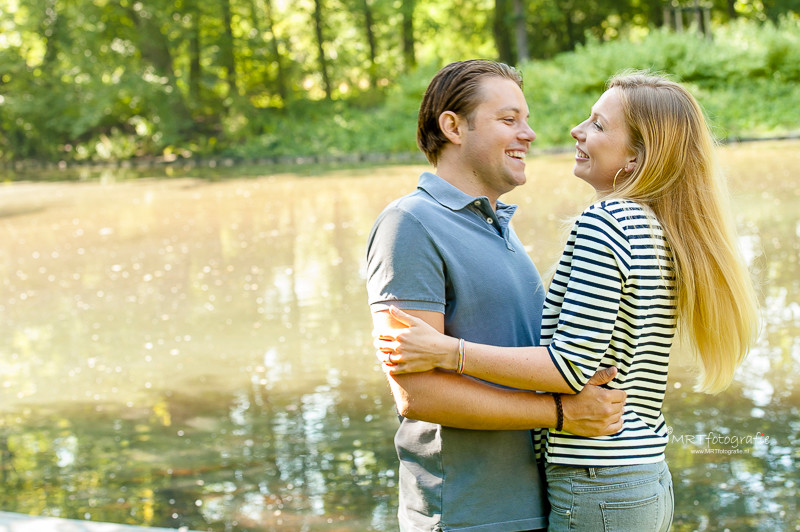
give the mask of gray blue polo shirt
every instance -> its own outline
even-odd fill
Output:
[[[509,223],[517,206],[498,203],[494,212],[487,197],[471,197],[432,173],[422,173],[416,191],[391,203],[379,216],[369,237],[367,253],[367,283],[369,303],[374,312],[393,304],[400,308],[443,312],[446,334],[471,341],[504,346],[538,345],[545,292],[539,274]],[[545,494],[536,463],[529,431],[488,431],[455,429],[431,423],[403,418],[394,440],[400,462],[399,484],[400,498],[399,521],[401,530],[516,531],[547,527],[543,506]]]

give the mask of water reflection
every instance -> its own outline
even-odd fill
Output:
[[[412,188],[422,167],[386,167],[381,169],[334,171],[321,175],[258,175],[214,181],[195,179],[25,183],[0,186],[0,393],[0,468],[4,489],[2,511],[209,530],[395,530],[396,460],[391,440],[397,424],[388,389],[372,362],[363,275],[364,244],[372,221],[386,202]],[[800,162],[798,143],[738,145],[721,150],[731,173],[743,245],[761,288],[765,322],[761,341],[732,389],[714,399],[691,392],[694,374],[686,365],[674,364],[665,410],[673,432],[668,456],[676,482],[676,530],[800,530],[797,495],[800,424],[798,391],[800,284],[800,193],[795,172]],[[589,199],[589,189],[569,175],[570,156],[541,156],[529,162],[530,183],[507,198],[521,205],[514,223],[533,258],[543,269],[558,256],[562,220]]]

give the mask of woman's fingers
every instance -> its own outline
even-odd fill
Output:
[[[386,352],[392,352],[400,350],[401,344],[395,338],[391,337],[376,337],[373,342],[373,346],[377,349]]]
[[[391,314],[394,319],[407,326],[413,326],[418,319],[411,315],[392,305],[389,309],[389,313]]]
[[[426,325],[424,321],[406,313],[395,306],[390,306],[389,312],[394,320],[406,326],[405,328],[384,328],[373,330],[373,345],[376,349],[376,357],[386,366],[385,370],[392,374],[398,374],[417,371],[425,371],[432,368],[422,367],[417,368],[418,364],[413,355],[414,351],[412,347],[410,360],[406,360],[405,354],[409,347],[406,336],[413,328]]]
[[[378,349],[375,353],[376,358],[382,363],[388,366],[396,366],[400,359],[399,355],[390,350],[386,350]]]

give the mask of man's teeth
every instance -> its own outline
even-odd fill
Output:
[[[520,159],[524,159],[526,154],[522,151],[510,151],[506,154],[513,158]]]

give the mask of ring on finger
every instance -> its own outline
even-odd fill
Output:
[[[394,366],[397,364],[393,359],[393,354],[388,354],[385,364],[389,366]]]

